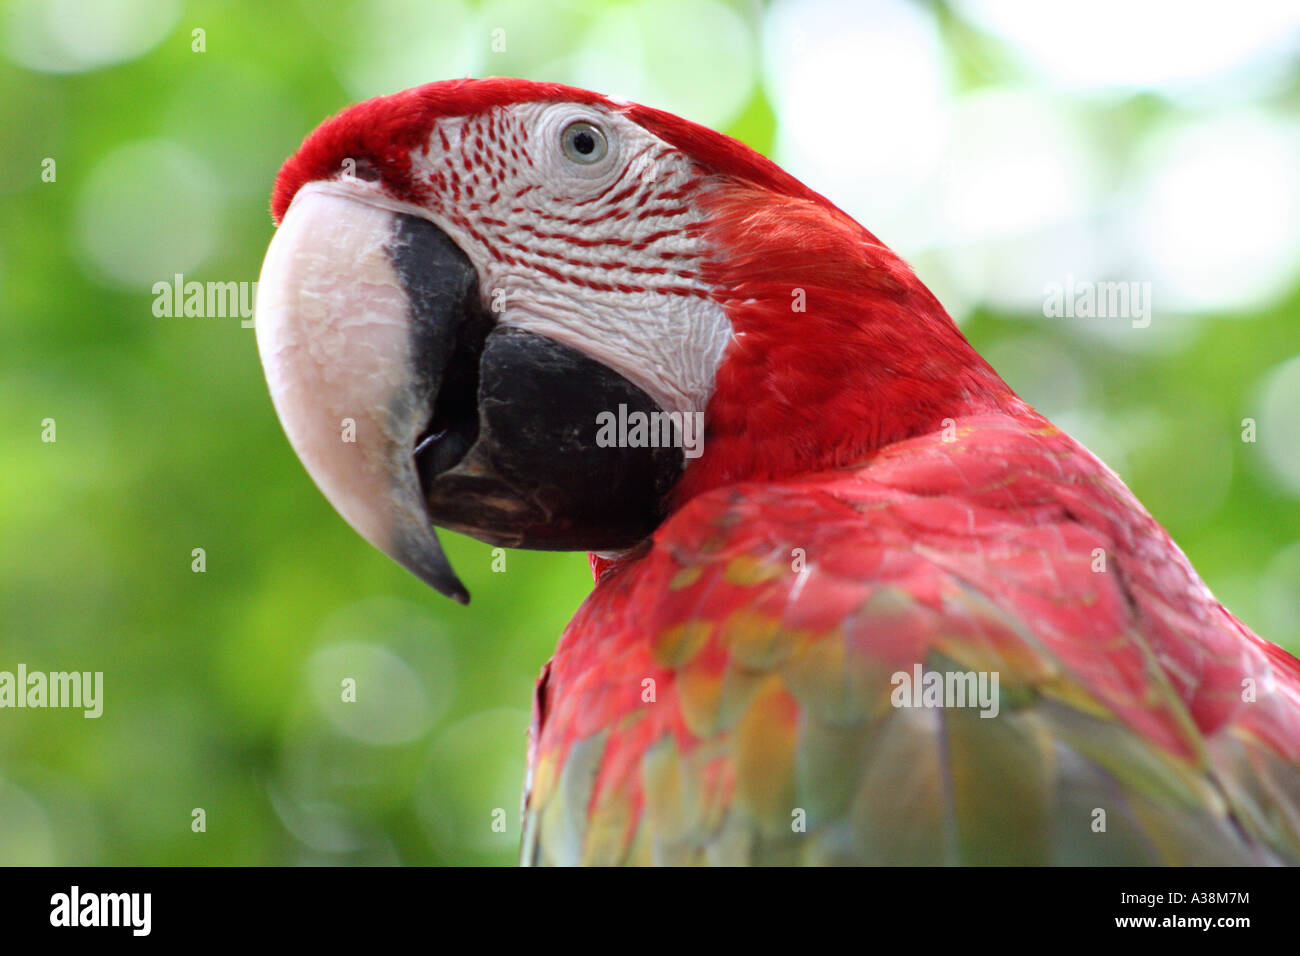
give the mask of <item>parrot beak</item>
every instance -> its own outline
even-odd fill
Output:
[[[615,550],[635,545],[662,521],[664,500],[684,467],[680,447],[619,447],[598,439],[598,412],[625,406],[629,412],[656,413],[660,409],[641,389],[579,351],[539,335],[500,325],[486,308],[473,264],[440,228],[420,216],[396,211],[339,182],[318,182],[300,188],[270,244],[259,280],[256,308],[256,339],[274,406],[295,452],[330,503],[365,539],[444,595],[466,604],[469,596],[444,555],[433,526],[440,525],[497,545],[555,550]]]

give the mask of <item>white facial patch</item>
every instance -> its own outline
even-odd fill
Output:
[[[694,184],[702,174],[686,156],[622,115],[596,105],[534,101],[440,124],[426,153],[415,157],[413,175],[431,185],[430,218],[456,242],[480,272],[484,305],[498,314],[500,323],[545,336],[579,350],[628,378],[669,412],[704,412],[732,329],[723,309],[712,299],[700,272],[708,246],[695,228],[704,217],[691,201]],[[575,123],[593,126],[597,135],[573,140]]]

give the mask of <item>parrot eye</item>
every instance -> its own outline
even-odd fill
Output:
[[[565,154],[571,161],[584,165],[590,165],[598,162],[605,157],[608,147],[606,137],[596,126],[586,121],[577,121],[570,124],[562,131],[561,138],[562,147]]]

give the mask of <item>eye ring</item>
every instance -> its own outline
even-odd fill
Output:
[[[567,125],[561,133],[561,146],[566,157],[573,162],[582,165],[593,165],[603,159],[608,151],[608,142],[604,133],[592,123],[584,120],[579,120]]]

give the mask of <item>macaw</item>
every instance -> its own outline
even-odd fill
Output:
[[[273,235],[259,281],[255,333],[273,403],[295,452],[329,501],[361,535],[446,596],[469,601],[435,538],[435,524],[502,546],[590,552],[595,582],[536,684],[524,805],[525,864],[1250,864],[1300,861],[1300,661],[1246,628],[1214,598],[1181,551],[1113,471],[1023,401],[974,350],[940,304],[898,255],[828,200],[740,142],[663,111],[563,85],[497,78],[443,81],[355,105],[321,124],[283,166],[272,190]]]

